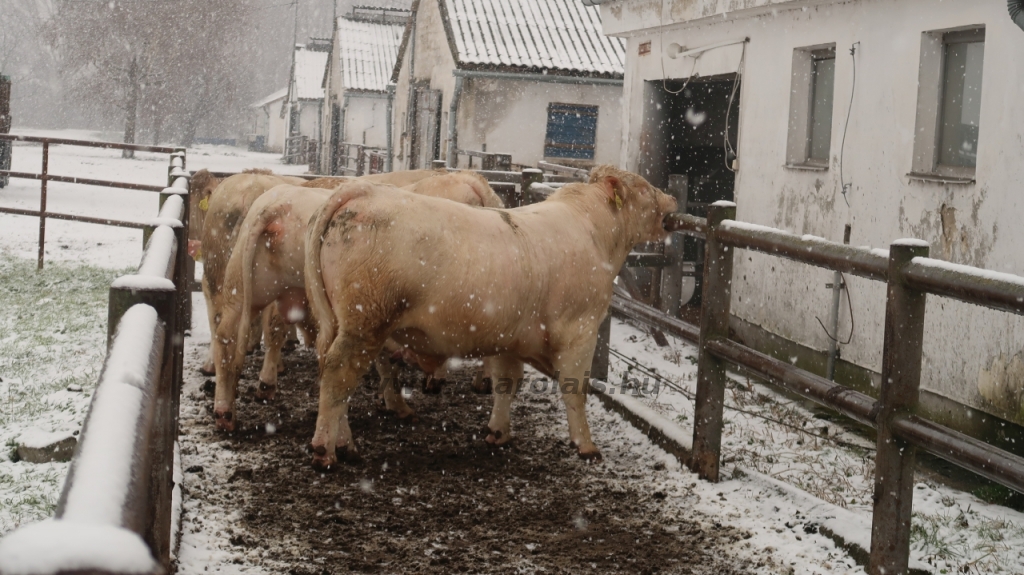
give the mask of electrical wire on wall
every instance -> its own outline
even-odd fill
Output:
[[[844,162],[845,143],[849,122],[852,112],[852,107],[854,99],[856,83],[856,50],[860,43],[858,40],[852,44],[849,51],[852,59],[852,71],[851,94],[844,129],[840,152],[839,162],[840,182],[842,187],[841,192],[848,207],[850,206],[847,194],[852,190],[852,182],[846,183],[843,170]]]
[[[664,22],[664,18],[665,0],[661,0],[661,6],[659,14],[659,59],[661,67],[663,90],[671,94],[676,95],[683,92],[695,76],[696,68],[699,59],[703,52],[697,54],[693,56],[693,65],[690,73],[683,85],[678,91],[673,91],[668,88],[667,83],[667,75],[665,69]]]
[[[734,158],[738,156],[729,139],[729,124],[732,106],[742,73],[744,72],[745,58],[745,52],[747,41],[744,41],[742,45],[741,57],[735,76],[726,111],[724,137],[724,159],[725,167],[732,172],[736,172],[730,164],[730,152]]]

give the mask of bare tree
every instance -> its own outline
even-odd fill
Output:
[[[49,41],[62,54],[61,69],[67,81],[69,94],[102,110],[108,117],[118,115],[123,119],[125,143],[135,143],[141,125],[151,127],[155,140],[166,134],[179,138],[185,146],[191,144],[198,128],[212,116],[227,114],[240,107],[238,86],[246,82],[248,66],[241,48],[254,39],[247,37],[251,12],[243,0],[147,0],[58,0],[52,18],[46,27]]]

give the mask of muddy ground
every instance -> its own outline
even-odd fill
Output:
[[[248,360],[236,413],[242,430],[227,434],[212,431],[212,383],[193,373],[185,391],[182,446],[186,508],[185,529],[229,540],[209,543],[232,552],[210,555],[264,572],[300,574],[343,573],[473,573],[546,572],[742,574],[764,566],[730,558],[722,549],[742,543],[749,535],[705,517],[680,516],[677,506],[664,506],[666,493],[645,488],[644,478],[663,470],[665,463],[606,460],[595,465],[581,461],[568,446],[564,410],[557,396],[549,392],[520,395],[513,407],[513,444],[496,450],[485,445],[480,432],[488,417],[492,398],[470,392],[471,368],[459,369],[440,395],[424,395],[416,384],[409,402],[418,413],[419,423],[403,423],[377,410],[373,395],[377,384],[367,377],[353,399],[349,420],[363,459],[325,475],[312,470],[307,449],[316,418],[315,360],[311,352],[302,349],[288,353],[277,399],[269,404],[253,398],[260,354]],[[419,378],[406,371],[410,387]]]

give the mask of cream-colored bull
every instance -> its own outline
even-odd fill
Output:
[[[299,323],[308,334],[316,330],[307,311],[303,270],[305,259],[306,226],[317,209],[333,191],[307,186],[282,185],[273,188],[254,201],[238,231],[238,238],[226,267],[219,310],[220,320],[211,344],[216,368],[215,420],[219,429],[232,430],[235,424],[234,404],[238,379],[243,366],[248,329],[253,315],[271,306],[277,309],[264,329],[265,358],[257,397],[271,400],[275,394],[286,323]],[[413,193],[442,198],[474,206],[500,208],[503,204],[484,179],[476,174],[467,172],[439,175],[421,180],[404,188]],[[391,363],[385,357],[377,366],[383,384],[382,391],[385,407],[404,418],[414,414],[395,387]],[[429,373],[436,368],[427,360],[419,362]]]
[[[235,244],[238,229],[254,201],[272,187],[283,184],[308,185],[305,179],[296,177],[277,175],[268,170],[252,169],[220,180],[205,170],[199,170],[193,177],[193,203],[200,208],[199,228],[201,232],[199,241],[189,241],[189,253],[203,260],[204,265],[202,286],[206,302],[211,335],[216,333],[221,303],[221,289],[224,277],[224,271]],[[362,177],[377,183],[409,185],[425,178],[436,176],[441,172],[430,170],[414,170],[367,176]],[[264,328],[281,324],[272,307],[263,315]],[[215,369],[212,348],[207,360],[200,370],[205,375],[214,375]],[[249,349],[259,340],[260,330],[253,328],[248,342]],[[353,179],[343,177],[335,179],[339,183]],[[319,187],[336,187],[324,184]]]
[[[586,383],[596,344],[598,328],[608,310],[614,279],[634,244],[663,239],[662,218],[676,209],[675,201],[637,175],[606,166],[595,169],[588,184],[568,184],[542,203],[509,210],[481,210],[365,183],[342,185],[319,211],[308,230],[306,273],[307,292],[319,329],[317,348],[320,359],[320,397],[318,418],[312,443],[314,467],[327,470],[337,462],[337,453],[355,454],[348,418],[348,400],[361,377],[389,337],[423,356],[498,356],[492,367],[493,381],[520,381],[523,361],[559,382],[568,416],[570,439],[583,458],[599,458],[584,412]],[[496,385],[487,442],[501,444],[510,438],[509,410],[517,385]]]

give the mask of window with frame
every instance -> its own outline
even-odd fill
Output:
[[[544,152],[546,158],[562,158],[588,160],[593,160],[595,153],[598,106],[594,106],[560,103],[548,103],[548,116]]]
[[[944,38],[943,73],[939,134],[938,165],[943,166],[976,168],[981,106],[982,66],[984,54],[984,30],[947,33]]]
[[[828,167],[831,147],[835,72],[835,44],[819,46],[794,49],[791,87],[790,119],[786,163],[789,167],[824,170]]]
[[[922,35],[921,59],[913,162],[910,177],[915,179],[968,184],[974,182],[979,144],[985,32],[984,27],[973,26],[949,30],[926,32]]]

